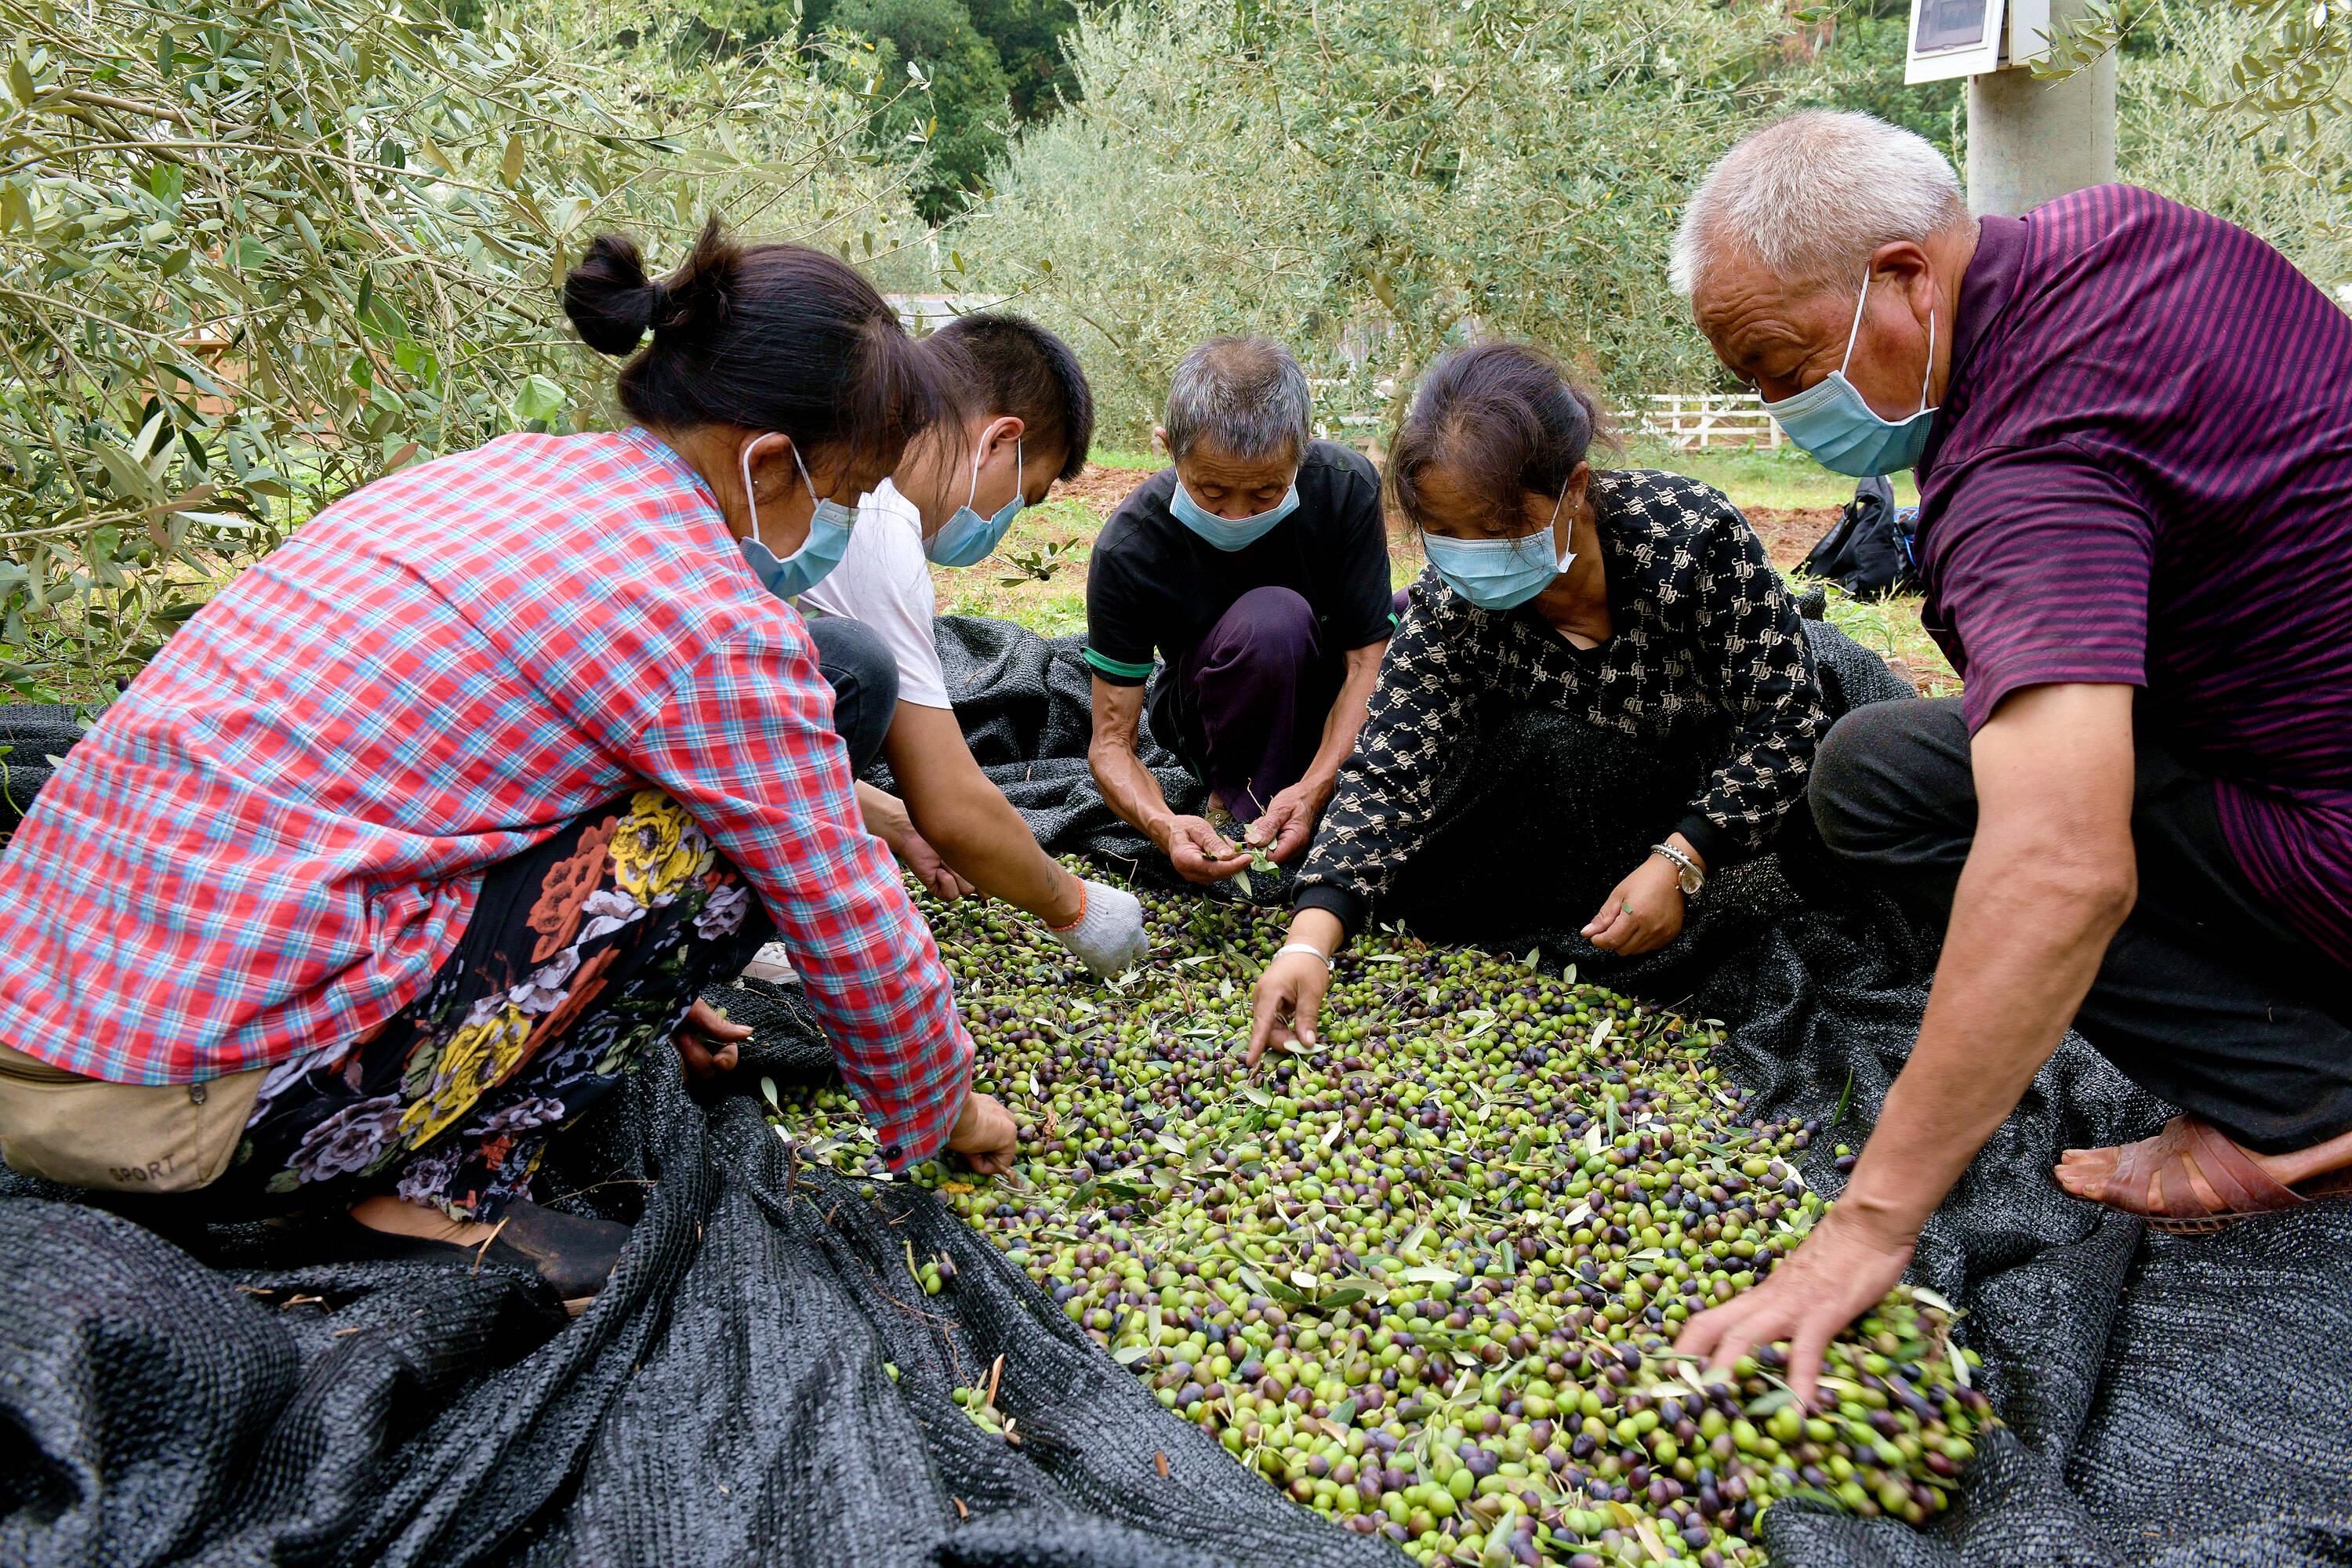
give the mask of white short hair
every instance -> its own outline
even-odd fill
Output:
[[[1816,110],[1795,114],[1743,137],[1706,175],[1685,208],[1672,250],[1669,279],[1676,291],[1689,297],[1717,263],[1729,254],[1751,256],[1776,278],[1798,288],[1858,278],[1868,256],[1881,245],[1898,240],[1922,241],[1968,219],[1961,183],[1948,160],[1923,137],[1861,112]]]

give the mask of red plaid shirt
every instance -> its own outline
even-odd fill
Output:
[[[66,759],[0,859],[0,1039],[60,1068],[112,1081],[178,1084],[272,1064],[374,1026],[420,994],[464,931],[487,869],[631,789],[650,784],[674,797],[761,893],[855,1091],[896,1163],[937,1153],[961,1106],[972,1051],[939,957],[881,843],[865,833],[810,640],[797,614],[761,588],[700,481],[672,451],[643,431],[561,438],[520,435],[383,479],[331,507],[221,592],[174,637]]]

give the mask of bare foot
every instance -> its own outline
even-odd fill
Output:
[[[2177,1159],[2171,1151],[2163,1147],[2166,1133],[2130,1145],[2064,1151],[2053,1173],[2060,1184],[2073,1195],[2138,1215],[2155,1214],[2165,1208],[2160,1181],[2164,1167]],[[2193,1160],[2178,1159],[2179,1169],[2208,1213],[2224,1212],[2227,1207]]]
[[[406,1202],[386,1194],[367,1197],[352,1205],[348,1212],[354,1221],[373,1230],[469,1247],[484,1246],[497,1234],[498,1226],[455,1220],[436,1207]]]
[[[2268,1155],[2245,1148],[2210,1126],[2186,1116],[2175,1119],[2158,1136],[2119,1147],[2066,1150],[2053,1173],[2059,1184],[2074,1195],[2135,1214],[2171,1217],[2249,1212],[2293,1203],[2285,1189],[2352,1166],[2352,1132],[2286,1154]]]

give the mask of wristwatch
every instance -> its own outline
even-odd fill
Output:
[[[1696,895],[1704,886],[1706,876],[1693,858],[1667,842],[1651,846],[1652,854],[1667,858],[1676,868],[1678,887],[1685,896]]]

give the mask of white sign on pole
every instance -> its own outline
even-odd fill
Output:
[[[1906,84],[1986,74],[2024,64],[2046,51],[2050,0],[1912,0],[1912,23],[1906,74]]]

